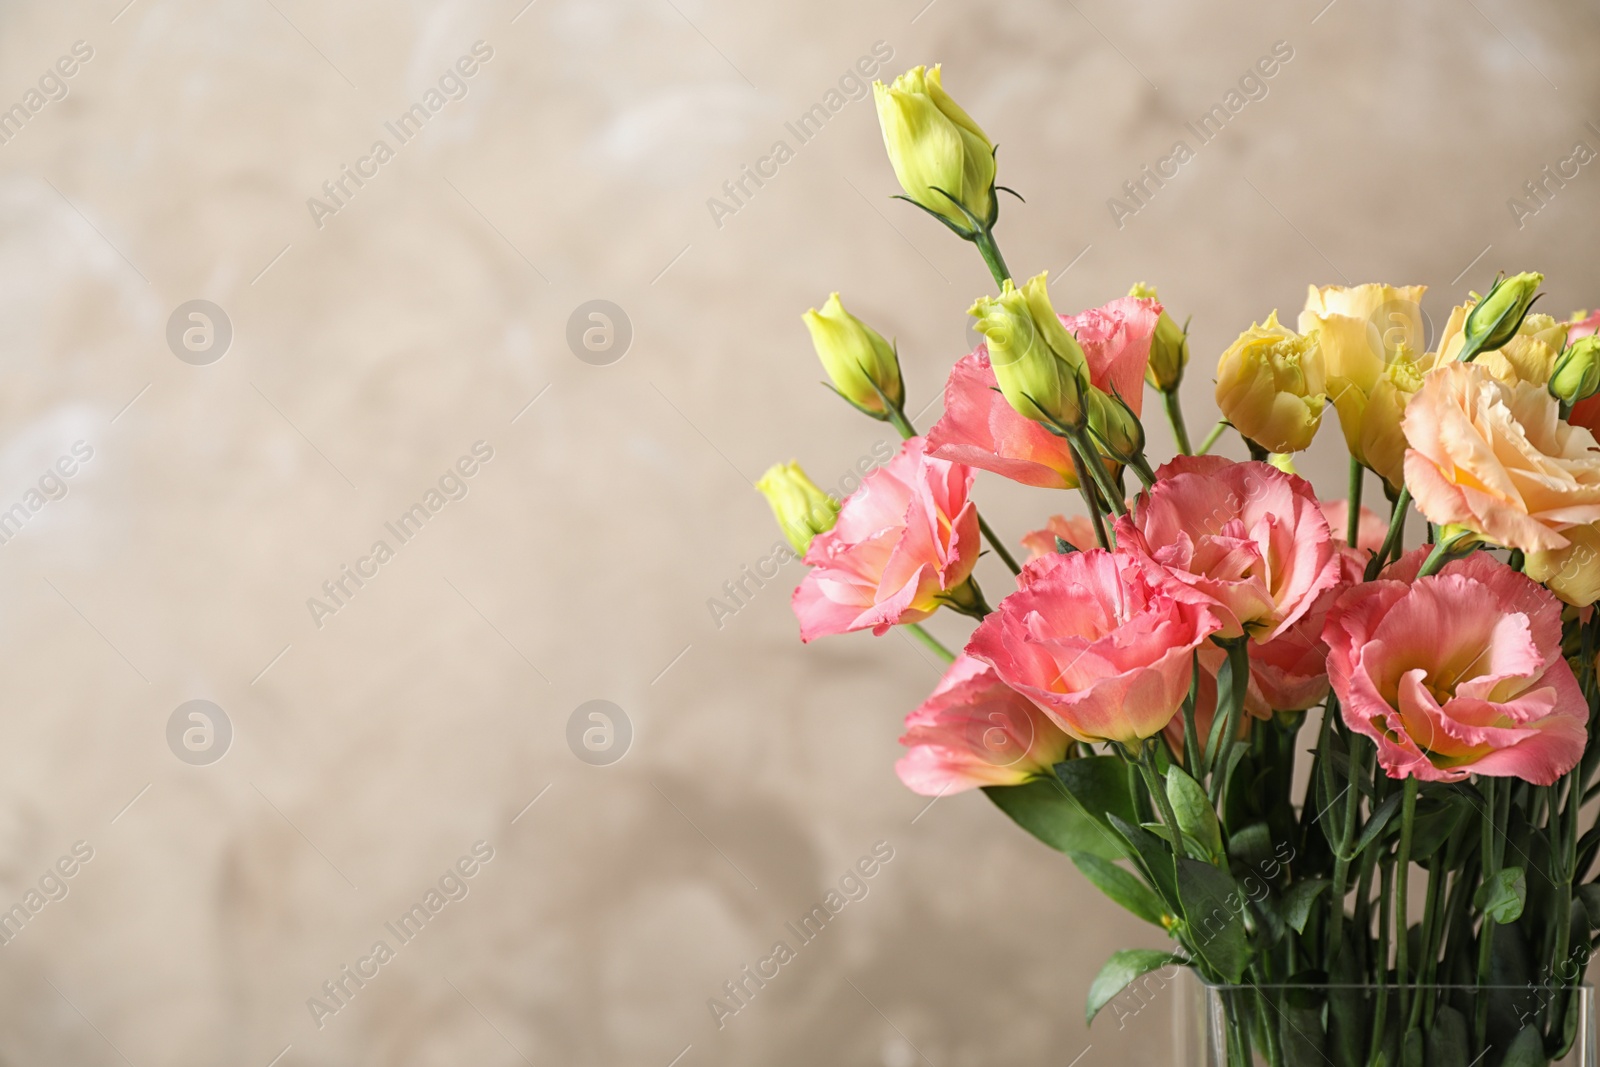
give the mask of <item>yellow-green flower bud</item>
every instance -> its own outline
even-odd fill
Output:
[[[1557,360],[1548,385],[1549,392],[1568,406],[1581,402],[1600,391],[1600,336],[1592,335],[1577,340],[1561,354]]]
[[[831,294],[821,311],[810,309],[803,316],[818,356],[835,389],[847,400],[868,414],[884,420],[889,414],[883,399],[896,410],[904,404],[904,390],[896,350],[881,335],[845,310],[836,292]]]
[[[994,192],[995,162],[993,145],[975,121],[942,89],[939,65],[930,68],[918,66],[897,77],[890,87],[875,81],[874,96],[887,152],[897,178],[907,197],[966,234],[975,229],[963,208],[983,227],[993,225],[995,213]]]
[[[1144,451],[1145,439],[1142,423],[1120,396],[1111,395],[1091,385],[1088,391],[1088,422],[1092,437],[1109,457],[1122,464],[1136,464]]]
[[[1169,393],[1175,391],[1181,382],[1189,357],[1189,348],[1186,330],[1179,326],[1163,308],[1152,336],[1149,361],[1146,370],[1146,380],[1154,389]],[[1140,299],[1160,300],[1156,289],[1140,281],[1131,288],[1129,296]]]
[[[1504,346],[1516,336],[1543,280],[1543,275],[1535,272],[1525,272],[1506,278],[1498,279],[1487,295],[1474,305],[1463,328],[1464,343],[1461,358],[1470,361],[1482,352],[1494,351]]]
[[[785,536],[798,555],[803,557],[814,537],[833,528],[840,508],[838,501],[818,488],[796,462],[773,464],[756,483],[756,488],[765,496]]]
[[[990,361],[1002,394],[1015,411],[1058,431],[1080,431],[1087,423],[1086,395],[1090,387],[1085,353],[1062,323],[1049,302],[1045,273],[1029,280],[1020,291],[1008,278],[999,297],[980,297],[969,310],[986,339]]]

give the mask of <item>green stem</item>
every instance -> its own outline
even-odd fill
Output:
[[[1188,695],[1183,706],[1186,769],[1197,782],[1204,782],[1207,771],[1204,750],[1199,741],[1196,720],[1196,711],[1201,670],[1196,652],[1191,655],[1191,680]]]
[[[1080,492],[1084,497],[1098,545],[1103,549],[1109,549],[1111,545],[1100,507],[1095,487],[1087,465],[1076,446],[1069,440],[1068,444]]]
[[[1483,880],[1486,884],[1498,876],[1500,868],[1500,855],[1496,847],[1495,830],[1498,784],[1495,778],[1484,776],[1479,779],[1485,795],[1485,811],[1481,829]],[[1485,912],[1480,930],[1477,972],[1477,984],[1487,988],[1491,974],[1495,920]],[[1488,997],[1479,997],[1475,1021],[1476,1047],[1482,1048],[1486,1037]]]
[[[1186,456],[1193,454],[1191,446],[1178,390],[1175,388],[1170,391],[1163,391],[1162,395],[1167,415],[1180,453]]]
[[[1365,468],[1359,461],[1352,457],[1350,461],[1348,487],[1349,510],[1345,542],[1354,548],[1358,543],[1359,529]]]
[[[1222,735],[1217,740],[1215,753],[1208,747],[1207,760],[1213,772],[1222,772],[1210,782],[1210,796],[1214,804],[1220,804],[1229,766],[1228,753],[1238,742],[1237,736],[1242,718],[1250,678],[1249,657],[1249,637],[1241,636],[1221,643],[1226,650],[1230,671],[1230,691],[1225,709],[1219,704],[1217,715],[1226,717]],[[1223,698],[1219,692],[1219,703]]]
[[[972,237],[973,243],[977,246],[997,285],[1003,289],[1005,281],[1011,279],[1011,273],[993,237],[992,230],[981,229]]]
[[[1395,911],[1396,943],[1396,983],[1399,990],[1399,1015],[1403,1018],[1409,1017],[1409,918],[1408,899],[1409,877],[1418,785],[1418,780],[1414,775],[1406,778],[1403,787],[1401,834],[1396,861],[1396,888]]]
[[[1005,546],[1003,542],[995,533],[980,513],[978,520],[980,529],[983,535],[997,554],[1014,575],[1019,575],[1021,569],[1015,559]]]
[[[1377,991],[1372,1033],[1369,1048],[1369,1062],[1375,1062],[1383,1041],[1389,997],[1387,993],[1391,903],[1393,896],[1393,867],[1385,863],[1381,872],[1378,923],[1379,939],[1377,977]]]
[[[1219,420],[1207,435],[1196,454],[1201,455],[1207,454],[1230,424],[1225,420]]]
[[[955,653],[947,648],[922,626],[917,623],[909,623],[904,626],[913,636],[947,663],[953,663],[956,657]]]
[[[1360,774],[1364,751],[1355,747],[1356,738],[1352,734],[1349,738],[1349,780],[1346,786],[1344,819],[1340,834],[1341,840],[1335,855],[1328,933],[1328,960],[1333,961],[1343,951],[1342,928],[1344,917],[1344,899],[1347,887],[1350,861],[1349,853],[1354,840],[1355,824],[1359,809],[1360,790],[1355,785],[1356,778]],[[1334,714],[1331,698],[1327,714]]]
[[[1155,746],[1160,741],[1150,741],[1141,744],[1139,767],[1145,779],[1147,789],[1151,793],[1163,821],[1170,830],[1172,837],[1174,865],[1174,880],[1178,877],[1179,858],[1184,854],[1183,836],[1174,811],[1155,763]]]
[[[1114,513],[1119,516],[1126,515],[1126,510],[1121,494],[1100,460],[1100,453],[1089,438],[1087,432],[1080,430],[1072,440],[1080,453],[1091,476],[1106,502]]]
[[[901,409],[889,405],[888,410],[889,421],[901,435],[904,440],[916,436],[916,430],[908,420]]]
[[[1392,508],[1389,529],[1384,542],[1378,553],[1368,564],[1364,578],[1368,581],[1372,581],[1393,556],[1397,558],[1402,551],[1405,522],[1410,503],[1409,489],[1402,488],[1395,500]]]

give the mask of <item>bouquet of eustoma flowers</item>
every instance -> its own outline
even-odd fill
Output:
[[[909,423],[896,348],[832,297],[803,317],[835,392],[868,416],[893,424],[905,442],[844,501],[821,492],[794,463],[772,467],[759,484],[808,572],[792,597],[802,639],[902,626],[950,664],[940,684],[906,719],[899,778],[926,797],[980,788],[1025,831],[1065,854],[1097,888],[1166,935],[1167,947],[1116,952],[1090,988],[1089,1019],[1151,971],[1186,965],[1223,998],[1225,1061],[1234,1064],[1540,1065],[1568,1054],[1579,1022],[1584,966],[1600,938],[1599,828],[1584,825],[1583,804],[1595,794],[1600,575],[1600,314],[1563,321],[1530,312],[1541,275],[1502,276],[1484,295],[1468,294],[1428,351],[1418,286],[1312,287],[1294,330],[1271,315],[1243,332],[1217,363],[1217,429],[1192,448],[1177,396],[1189,357],[1188,338],[1149,287],[1070,316],[1056,313],[1042,273],[1017,286],[996,244],[996,154],[983,129],[942,90],[939,68],[916,68],[874,91],[885,143],[904,196],[980,251],[999,288],[970,307],[984,342],[952,366],[941,418],[924,433]],[[980,515],[971,490],[978,469],[1045,490],[1076,490],[1083,510],[1021,538],[1023,563]],[[1330,401],[1351,456],[1347,499],[1321,500],[1290,461],[1318,432]],[[1146,454],[1142,397],[1147,384],[1165,406],[1181,454],[1157,467]],[[942,607],[978,621],[959,655],[918,625]],[[972,576],[984,541],[1015,575],[1015,588],[992,602]],[[1250,450],[1245,463],[1206,454],[1231,429]],[[1364,487],[1387,498],[1388,519],[1361,505]]]

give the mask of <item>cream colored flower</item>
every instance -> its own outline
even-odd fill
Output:
[[[1352,287],[1310,287],[1306,305],[1298,320],[1301,333],[1317,335],[1327,374],[1327,391],[1336,408],[1349,453],[1397,489],[1402,482],[1405,443],[1398,424],[1408,398],[1418,389],[1433,360],[1425,353],[1426,341],[1420,303],[1426,287],[1370,283]]]

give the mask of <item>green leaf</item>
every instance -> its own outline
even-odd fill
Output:
[[[1303,934],[1314,904],[1320,893],[1330,887],[1330,882],[1326,879],[1317,878],[1295,883],[1284,895],[1280,907],[1285,922],[1297,932]],[[1343,901],[1335,902],[1333,906],[1343,907]]]
[[[1284,990],[1282,1006],[1275,1005],[1285,1067],[1325,1067],[1329,1062],[1327,1055],[1327,1039],[1323,1019],[1323,996],[1321,991],[1312,987],[1300,988],[1290,987]],[[1274,995],[1266,992],[1266,998]]]
[[[1055,766],[1055,774],[1066,790],[1096,819],[1109,827],[1108,816],[1115,814],[1130,822],[1138,822],[1130,767],[1120,756],[1102,755],[1064,761]]]
[[[1547,1067],[1542,1035],[1537,1027],[1531,1026],[1520,1031],[1512,1041],[1501,1063],[1501,1067]]]
[[[1165,841],[1112,813],[1109,818],[1113,828],[1128,842],[1129,853],[1143,870],[1148,879],[1176,914],[1180,907],[1171,848]]]
[[[1574,888],[1577,899],[1581,902],[1591,927],[1600,927],[1600,884],[1588,883]]]
[[[1474,906],[1486,915],[1503,925],[1515,922],[1522,914],[1526,897],[1526,879],[1524,870],[1520,866],[1504,868],[1494,877],[1484,882],[1474,895]]]
[[[1353,850],[1352,857],[1359,855],[1379,838],[1400,806],[1403,794],[1397,791],[1384,800],[1371,815],[1358,838]]]
[[[1426,1043],[1427,1061],[1430,1066],[1435,1065],[1466,1063],[1470,1062],[1468,1025],[1464,1016],[1452,1007],[1441,1005],[1438,1009],[1433,1027],[1427,1032]]]
[[[1211,970],[1231,984],[1239,983],[1249,962],[1250,952],[1242,913],[1243,899],[1232,876],[1216,867],[1193,859],[1180,858],[1178,862],[1177,891],[1187,930],[1187,944],[1204,960]]]
[[[1181,768],[1175,765],[1166,772],[1166,792],[1180,829],[1204,847],[1211,858],[1216,859],[1223,855],[1221,831],[1215,812],[1205,792],[1199,784]]]
[[[1036,779],[1016,786],[986,786],[983,790],[997,806],[1022,828],[1047,845],[1062,852],[1086,852],[1112,859],[1121,858],[1125,853],[1120,841],[1107,829],[1086,813],[1057,781],[1050,779]]]
[[[1407,1030],[1404,1035],[1401,1048],[1401,1067],[1425,1067],[1424,1047],[1425,1047],[1423,1030],[1414,1027]],[[1420,996],[1420,992],[1414,995]]]
[[[1115,952],[1094,979],[1088,993],[1086,1021],[1091,1024],[1099,1011],[1118,996],[1133,982],[1147,973],[1167,965],[1182,962],[1179,958],[1165,951],[1144,949],[1131,949]]]
[[[1108,897],[1136,916],[1156,925],[1165,927],[1163,920],[1168,914],[1159,897],[1134,874],[1100,856],[1082,852],[1073,852],[1068,855],[1081,872]]]
[[[1412,838],[1412,858],[1419,862],[1431,856],[1441,848],[1458,827],[1466,811],[1466,806],[1453,795],[1435,801],[1424,796],[1418,803]]]
[[[1255,822],[1229,835],[1227,850],[1229,855],[1257,871],[1265,870],[1275,859],[1271,830],[1266,822]]]

